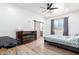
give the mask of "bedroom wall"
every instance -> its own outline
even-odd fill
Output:
[[[17,6],[13,4],[0,4],[0,36],[9,36],[15,38],[16,36],[16,31],[20,29],[22,30],[26,30],[29,31],[34,29],[34,25],[33,20],[41,20],[39,21],[43,20],[43,18],[25,9],[19,6]]]
[[[51,32],[49,31],[51,31],[50,26],[51,28],[51,23],[50,19],[45,19],[44,26],[43,31],[44,29],[43,34],[43,36],[50,35]]]
[[[74,11],[76,12],[70,12],[72,13],[65,14],[58,16],[56,16],[52,18],[47,19],[46,23],[47,22],[48,23],[44,25],[48,27],[45,27],[46,31],[45,29],[46,32],[44,32],[44,35],[49,35],[51,30],[50,26],[51,28],[51,21],[49,20],[54,19],[56,19],[65,17],[69,17],[69,35],[71,35],[71,36],[77,33],[79,33],[79,11]]]

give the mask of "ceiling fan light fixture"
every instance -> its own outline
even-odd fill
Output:
[[[43,13],[47,10],[48,11],[59,9],[57,7],[53,7],[54,3],[47,3],[47,7],[43,7],[41,8],[46,9]]]

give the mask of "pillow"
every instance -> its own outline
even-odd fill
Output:
[[[79,36],[79,33],[78,33],[73,36]]]

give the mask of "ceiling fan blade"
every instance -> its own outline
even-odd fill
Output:
[[[50,10],[59,9],[57,8],[50,8]]]
[[[49,7],[50,8],[53,4],[52,2]]]
[[[45,9],[47,8],[41,7],[39,7]]]
[[[48,10],[44,10],[44,11],[41,12],[43,13],[47,11]]]
[[[50,6],[49,2],[48,4],[47,2],[47,6]]]

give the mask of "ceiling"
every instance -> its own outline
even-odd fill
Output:
[[[48,17],[62,14],[71,12],[79,10],[79,3],[54,3],[54,6],[60,8],[58,9],[50,12],[52,13],[50,13],[47,11],[43,13],[41,12],[45,10],[39,7],[46,7],[46,3],[17,3],[16,5],[24,8],[30,11],[31,12],[32,12],[44,17]]]

